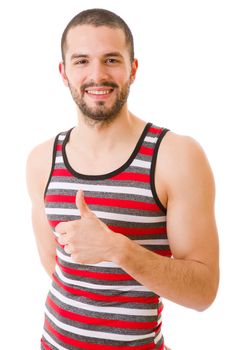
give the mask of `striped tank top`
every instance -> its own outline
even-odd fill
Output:
[[[163,305],[160,297],[142,285],[114,263],[103,261],[97,264],[79,264],[72,261],[69,254],[64,251],[63,247],[57,244],[56,255],[56,264],[51,287],[46,300],[44,329],[41,341],[41,349],[46,350],[54,349],[65,350],[85,349],[90,350],[110,350],[125,349],[140,350],[155,349],[164,350],[164,342],[161,330],[161,316]],[[86,202],[91,210],[113,231],[126,236],[147,249],[164,256],[171,256],[166,230],[166,211],[157,196],[154,181],[156,160],[160,142],[168,130],[156,126],[151,123],[147,123],[129,159],[121,167],[114,171],[103,175],[86,175],[76,172],[70,165],[66,154],[65,147],[69,139],[72,129],[57,136],[54,144],[52,168],[45,191],[45,209],[48,220],[56,238],[55,226],[60,222],[80,219],[79,212],[75,204],[75,197],[78,190],[83,190]]]

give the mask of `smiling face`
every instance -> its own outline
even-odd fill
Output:
[[[134,80],[137,68],[137,61],[130,62],[129,48],[126,44],[124,33],[121,29],[112,28],[105,26],[95,27],[91,25],[79,25],[69,30],[67,37],[65,59],[65,63],[60,64],[60,70],[65,84],[70,88],[71,94],[81,113],[86,119],[95,123],[100,122],[110,123],[122,110],[122,108],[126,108],[126,103],[131,84]]]

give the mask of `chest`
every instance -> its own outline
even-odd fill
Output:
[[[94,154],[89,153],[83,153],[77,150],[73,149],[68,145],[67,145],[65,150],[67,159],[71,167],[77,172],[82,174],[91,175],[99,175],[106,174],[117,171],[128,164],[130,162],[132,153],[133,151],[133,147],[120,147],[114,150],[110,150]]]

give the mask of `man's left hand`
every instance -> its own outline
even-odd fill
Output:
[[[83,191],[78,191],[76,197],[76,205],[80,212],[80,219],[66,222],[61,222],[56,226],[55,231],[60,234],[58,241],[60,244],[65,246],[64,249],[67,254],[70,254],[73,261],[78,263],[95,264],[104,261],[110,261],[116,247],[119,234],[112,231],[92,212],[85,201]]]

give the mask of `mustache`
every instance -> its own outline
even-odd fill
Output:
[[[107,81],[100,84],[97,84],[93,82],[88,83],[81,85],[81,89],[82,91],[88,88],[93,87],[101,87],[105,86],[107,87],[118,88],[118,85],[116,83],[112,82],[107,82]]]

